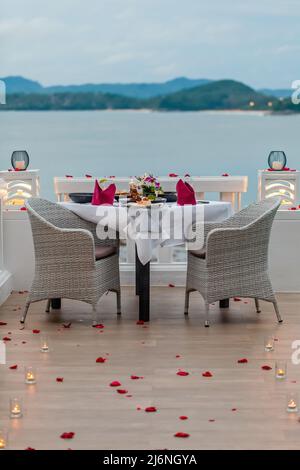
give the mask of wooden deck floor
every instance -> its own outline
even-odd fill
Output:
[[[299,391],[300,367],[291,363],[292,341],[300,338],[300,295],[280,295],[278,299],[284,322],[281,326],[276,323],[272,305],[262,303],[262,313],[257,315],[252,301],[231,302],[230,310],[221,312],[216,304],[212,309],[212,323],[209,329],[203,328],[203,305],[199,295],[192,293],[190,315],[187,319],[183,314],[184,292],[182,288],[152,288],[152,322],[148,325],[137,325],[137,301],[132,288],[123,288],[123,315],[119,319],[116,314],[115,296],[110,294],[102,299],[98,307],[102,314],[103,329],[91,328],[91,307],[80,303],[64,301],[62,310],[48,315],[44,313],[45,303],[34,304],[29,311],[26,327],[23,331],[18,321],[26,294],[14,293],[0,309],[0,321],[8,324],[0,327],[0,338],[10,337],[12,341],[7,342],[7,365],[0,365],[0,427],[9,427],[9,449],[24,449],[29,446],[38,449],[284,449],[300,449],[300,423],[297,416],[285,412],[286,391]],[[24,403],[24,417],[19,420],[10,420],[8,414],[8,401],[11,396],[22,396]],[[280,383],[274,379],[274,364],[276,359],[285,359],[288,363],[288,379]],[[35,365],[38,370],[38,383],[30,386],[24,384],[24,365]],[[274,353],[264,353],[263,337],[273,332],[277,339]],[[39,352],[40,336],[43,332],[49,336],[51,352],[45,354]],[[120,388],[129,391],[124,396],[108,385],[115,380],[120,381]],[[75,432],[75,437],[68,442],[59,437],[64,432]],[[185,432],[191,435],[186,439],[174,438],[175,432]],[[144,408],[155,405],[157,413],[145,413]],[[175,375],[180,368],[189,372],[188,376]],[[95,363],[100,355],[108,360],[102,364]],[[239,358],[248,358],[248,364],[237,364]],[[266,364],[272,366],[273,370],[265,371],[260,367]],[[209,378],[201,376],[206,370],[214,375]],[[130,375],[143,376],[138,380],[131,380]],[[63,323],[73,322],[70,328],[64,328]],[[63,383],[56,382],[56,377],[64,377]],[[18,365],[17,371],[9,369],[11,365]],[[32,333],[33,328],[41,330],[39,334]],[[179,420],[183,414],[189,420]]]

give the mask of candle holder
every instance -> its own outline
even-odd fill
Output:
[[[277,361],[275,365],[275,375],[276,379],[281,380],[285,379],[287,374],[287,363],[283,361]]]
[[[11,163],[13,167],[16,171],[25,171],[27,168],[29,164],[29,156],[26,150],[20,150],[18,151],[14,151],[11,157]]]
[[[25,367],[25,383],[28,384],[35,384],[36,382],[36,370],[34,367],[30,366],[31,367]]]
[[[10,418],[14,419],[18,419],[22,417],[22,403],[21,399],[17,398],[11,398],[10,401]]]
[[[299,402],[298,395],[297,393],[291,393],[287,394],[287,402],[286,411],[289,413],[297,413],[298,411]]]
[[[264,339],[264,348],[266,352],[274,351],[274,337],[272,336],[266,336]]]
[[[6,448],[8,444],[8,433],[6,429],[0,429],[0,450],[2,450]]]
[[[40,340],[40,348],[41,352],[45,353],[49,352],[49,340],[47,336],[43,335]]]

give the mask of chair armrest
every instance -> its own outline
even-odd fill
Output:
[[[227,227],[214,229],[209,233],[207,238],[206,261],[208,267],[213,266],[219,270],[226,268],[232,269],[239,266],[262,265],[268,261],[269,230],[262,231],[257,227],[256,220],[246,226],[240,227]]]
[[[207,241],[208,234],[213,230],[220,228],[237,228],[246,226],[257,218],[260,212],[261,203],[253,203],[248,206],[240,211],[234,214],[230,217],[220,222],[206,222],[195,224],[193,226],[193,230],[197,232],[197,225],[199,226],[198,230],[204,231],[204,245],[206,245]]]
[[[70,269],[75,273],[78,270],[83,271],[95,268],[95,250],[93,237],[89,230],[79,229],[74,229],[58,228],[48,223],[34,238],[36,257],[37,263],[44,263],[48,265],[62,266],[65,270]]]

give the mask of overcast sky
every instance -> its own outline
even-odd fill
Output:
[[[163,81],[178,76],[185,76],[193,78],[232,78],[243,81],[255,87],[290,87],[292,81],[300,78],[299,60],[300,46],[300,15],[299,0],[48,0],[0,0],[0,76],[21,75],[38,80],[46,85],[91,82],[118,82]]]

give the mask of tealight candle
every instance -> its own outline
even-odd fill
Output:
[[[0,450],[2,450],[6,448],[7,446],[8,440],[7,435],[7,431],[5,430],[1,430],[0,428]]]
[[[22,404],[20,399],[18,398],[11,398],[10,401],[10,417],[13,419],[17,419],[22,417]]]
[[[272,169],[277,170],[282,170],[282,163],[279,161],[273,161],[272,164]]]
[[[41,352],[45,352],[43,353],[49,352],[49,342],[47,336],[42,336],[41,339]]]
[[[36,382],[36,373],[35,368],[31,367],[25,367],[25,383],[28,384],[35,384]]]
[[[297,413],[298,411],[298,398],[295,393],[291,393],[287,395],[287,406],[286,411],[290,413]]]
[[[272,336],[266,336],[264,342],[264,348],[266,352],[269,352],[274,350],[274,337]]]
[[[275,375],[277,379],[284,379],[286,378],[287,370],[287,366],[286,362],[279,361],[281,362],[276,362],[275,369]]]
[[[19,161],[16,161],[15,164],[15,169],[18,170],[25,170],[25,161],[21,161],[23,160]]]

